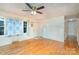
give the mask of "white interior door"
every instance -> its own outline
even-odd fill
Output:
[[[68,21],[68,36],[76,36],[77,38],[77,32],[76,27],[77,29],[77,25],[76,21]]]

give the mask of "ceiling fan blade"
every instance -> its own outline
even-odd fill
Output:
[[[21,10],[24,11],[32,11],[30,10]]]
[[[45,8],[44,6],[40,6],[42,7],[38,7],[37,10],[39,10]]]
[[[35,11],[38,12],[36,13],[43,14],[43,13],[39,11]]]
[[[28,3],[24,3],[31,9],[32,9],[32,6]]]

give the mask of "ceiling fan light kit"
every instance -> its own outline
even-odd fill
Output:
[[[31,11],[31,15],[36,15],[37,14],[36,11]]]

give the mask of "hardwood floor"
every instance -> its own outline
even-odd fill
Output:
[[[55,54],[53,55],[57,54],[56,55],[60,54],[60,55],[64,54],[79,54],[78,52],[76,53],[76,51],[74,50],[67,49],[66,51],[64,48],[64,43],[62,42],[57,41],[44,38],[40,38],[36,39],[35,38],[31,39],[19,42],[18,41],[13,43],[12,44],[1,47],[0,48],[0,54],[3,55],[51,55]]]

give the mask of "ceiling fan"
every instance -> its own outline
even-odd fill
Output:
[[[46,8],[43,6],[41,6],[37,8],[36,6],[32,6],[28,3],[24,3],[32,10],[21,10],[24,11],[30,11],[32,15],[36,15],[37,13],[40,14],[44,14],[38,10],[40,10]]]

